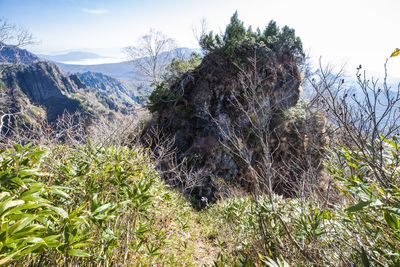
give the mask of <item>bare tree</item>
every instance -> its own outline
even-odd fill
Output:
[[[381,184],[386,187],[394,183],[395,174],[394,169],[392,173],[385,172],[385,162],[384,158],[387,151],[385,148],[385,139],[390,139],[400,133],[400,114],[399,110],[400,102],[400,85],[392,89],[387,82],[387,75],[386,62],[384,66],[385,72],[385,76],[381,82],[377,79],[368,79],[365,72],[362,72],[361,64],[357,69],[356,83],[355,87],[348,85],[345,81],[342,70],[335,73],[330,65],[323,67],[320,60],[319,71],[312,77],[310,77],[310,83],[315,94],[312,99],[313,105],[325,111],[325,115],[331,123],[336,135],[341,137],[335,139],[341,141],[337,144],[339,148],[344,145],[352,149],[367,162],[374,175]],[[399,165],[400,161],[395,164]]]
[[[8,47],[21,47],[29,45],[34,43],[33,34],[29,33],[27,29],[21,26],[18,26],[9,22],[4,18],[0,18],[0,52],[4,51]]]
[[[196,171],[188,163],[187,158],[180,161],[177,160],[177,151],[174,145],[175,141],[175,137],[164,133],[160,127],[150,125],[144,132],[140,139],[143,146],[152,148],[147,151],[154,164],[157,168],[159,174],[168,184],[177,189],[183,194],[191,193],[194,188],[201,185],[201,171]]]
[[[148,33],[140,38],[134,46],[125,47],[124,51],[133,61],[135,65],[139,70],[147,79],[146,81],[153,83],[157,85],[162,81],[162,77],[164,73],[166,68],[170,62],[172,58],[173,49],[176,48],[175,41],[167,36],[161,32],[153,29],[150,29]]]

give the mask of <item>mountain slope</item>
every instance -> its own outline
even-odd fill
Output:
[[[14,99],[12,110],[23,110],[28,103],[35,105],[40,105],[46,109],[46,118],[49,122],[53,121],[65,111],[74,112],[78,110],[80,105],[80,101],[67,97],[77,92],[79,88],[69,77],[62,74],[56,65],[48,62],[40,62],[30,65],[18,65],[8,68],[3,71],[1,80],[9,91],[9,93]]]
[[[70,73],[75,73],[94,72],[101,73],[112,77],[118,79],[125,81],[132,82],[139,81],[143,79],[138,71],[135,70],[135,67],[132,61],[127,61],[123,62],[117,63],[112,63],[93,65],[78,65],[66,64],[55,62],[56,65],[60,67],[64,71]]]
[[[2,43],[0,43],[0,64],[4,63],[13,64],[32,64],[40,61],[40,58],[35,55],[32,53],[24,49],[20,49],[20,48]]]
[[[108,97],[104,96],[82,83],[76,75],[66,76],[55,64],[48,62],[39,62],[31,65],[15,65],[7,67],[2,71],[0,80],[2,89],[0,112],[4,114],[8,113],[12,114],[19,113],[31,124],[36,124],[43,120],[53,122],[66,111],[70,113],[78,111],[89,119],[94,119],[101,116],[114,116],[122,112],[126,114],[131,106],[118,103]]]
[[[72,112],[76,111],[82,102],[101,102],[101,105],[86,104],[86,108],[94,106],[121,112],[128,113],[136,104],[137,100],[133,94],[129,92],[128,87],[116,79],[100,74],[84,74],[80,76],[89,84],[82,82],[79,76],[75,74],[67,75],[56,65],[48,61],[43,61],[31,52],[15,47],[2,44],[0,54],[0,80],[5,88],[10,91],[2,95],[7,95],[7,99],[17,91],[17,95],[24,96],[3,105],[0,110],[20,111],[23,106],[31,102],[42,106],[46,108],[46,120],[53,121],[65,110]],[[76,52],[66,54],[67,56],[84,57],[100,57],[92,53],[86,53]],[[97,113],[96,108],[88,108],[92,109],[91,113]],[[76,100],[77,96],[81,101]]]
[[[138,101],[136,97],[126,85],[120,81],[109,76],[105,75],[101,73],[89,72],[82,73],[78,73],[77,75],[82,82],[91,88],[95,89],[103,95],[107,96],[112,98],[118,102],[133,105],[135,105]]]

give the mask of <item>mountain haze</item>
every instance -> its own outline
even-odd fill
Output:
[[[69,61],[79,61],[87,59],[93,59],[102,58],[102,56],[100,56],[94,53],[88,52],[77,51],[73,51],[64,54],[54,55],[38,54],[37,56],[44,59],[52,61],[60,62]]]
[[[56,62],[56,64],[63,70],[70,73],[96,72],[105,74],[114,78],[132,83],[136,85],[148,82],[148,78],[141,73],[137,67],[136,61],[141,61],[146,60],[143,58],[133,60],[125,61],[117,63],[112,63],[89,65],[67,64]],[[171,54],[171,58],[177,57],[185,59],[189,58],[192,53],[201,53],[201,49],[180,48],[176,48]]]

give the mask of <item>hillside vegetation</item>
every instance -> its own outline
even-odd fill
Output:
[[[178,192],[171,191],[158,177],[150,160],[143,150],[120,147],[95,147],[90,144],[73,147],[57,146],[50,148],[17,145],[0,153],[1,192],[0,196],[1,244],[0,248],[1,264],[60,265],[141,265],[196,266],[215,263],[219,266],[251,266],[255,264],[282,264],[283,260],[295,265],[307,262],[311,264],[330,264],[337,261],[340,265],[355,262],[366,265],[371,261],[394,266],[398,265],[399,235],[400,224],[398,218],[400,188],[381,188],[372,180],[364,180],[361,175],[365,168],[363,160],[351,157],[346,150],[342,150],[344,160],[349,162],[347,168],[352,168],[354,175],[344,175],[345,170],[335,166],[333,161],[328,163],[331,174],[336,178],[336,184],[347,199],[345,203],[330,207],[298,199],[285,199],[274,194],[272,203],[267,196],[234,198],[218,202],[199,212],[194,209]],[[398,152],[388,157],[389,161],[399,156]],[[400,144],[389,142],[392,147]]]
[[[188,203],[175,192],[168,190],[158,177],[148,158],[142,150],[118,147],[94,147],[89,144],[81,147],[56,146],[51,149],[43,147],[34,147],[29,144],[23,147],[16,145],[11,149],[3,151],[0,156],[1,162],[2,192],[0,196],[1,206],[1,244],[0,248],[1,264],[13,262],[29,265],[87,265],[91,263],[98,265],[163,265],[211,263],[213,254],[212,247],[198,230],[198,217]],[[202,249],[198,251],[198,245],[202,245]]]

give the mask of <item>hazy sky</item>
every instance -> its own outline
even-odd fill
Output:
[[[210,29],[218,32],[223,31],[233,13],[237,10],[240,18],[248,26],[263,28],[272,18],[281,26],[287,25],[294,28],[303,41],[305,48],[316,62],[321,55],[325,62],[331,62],[338,65],[347,62],[347,70],[354,70],[360,63],[372,72],[382,72],[385,60],[396,47],[400,47],[400,17],[399,12],[400,2],[396,0],[273,0],[197,0],[173,1],[149,0],[145,1],[127,0],[0,0],[0,16],[6,18],[11,22],[24,25],[41,43],[28,49],[35,52],[48,53],[76,49],[102,48],[116,51],[125,46],[133,44],[138,37],[144,34],[152,27],[176,39],[180,46],[198,47],[192,32],[193,25],[198,25],[201,18],[206,18]],[[390,75],[400,76],[400,57],[389,60]]]

